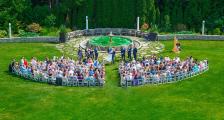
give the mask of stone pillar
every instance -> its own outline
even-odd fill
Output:
[[[86,30],[88,30],[88,16],[86,16]]]
[[[205,21],[203,19],[202,24],[202,35],[204,35],[205,29]]]
[[[140,31],[139,26],[139,17],[137,17],[137,31]]]
[[[8,35],[9,33],[9,38],[13,37],[12,36],[11,33],[12,35],[11,30],[11,23],[9,23],[9,28]]]

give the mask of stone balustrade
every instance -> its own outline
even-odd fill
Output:
[[[0,43],[7,43],[22,42],[28,43],[35,42],[45,42],[50,43],[48,42],[57,43],[59,42],[59,38],[57,37],[14,37],[12,38],[0,38]]]
[[[82,36],[90,36],[103,35],[107,35],[111,32],[115,35],[129,36],[133,36],[142,37],[148,33],[138,31],[135,29],[117,28],[94,28],[96,29],[82,30],[78,30],[67,33],[67,39],[70,40],[70,39]],[[178,39],[183,40],[224,40],[224,35],[207,35],[189,34],[180,34],[176,35]],[[174,35],[158,35],[158,39],[161,40],[172,40],[174,37]]]
[[[111,31],[114,35],[131,36],[142,37],[148,33],[137,31],[135,29],[117,28],[95,28],[97,29],[82,30],[78,30],[67,33],[66,35],[67,40],[82,36],[91,36],[104,35],[108,35]],[[40,37],[22,37],[4,38],[0,38],[0,43],[21,42],[49,42],[58,43],[59,41],[59,37],[54,37],[42,36]],[[179,34],[175,36],[180,40],[224,40],[224,35],[207,35],[189,34]],[[161,40],[172,40],[174,37],[174,35],[169,35],[158,35],[158,39]]]

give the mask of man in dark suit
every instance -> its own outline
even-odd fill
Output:
[[[115,56],[116,52],[115,49],[112,49],[112,64],[114,64],[115,60]]]
[[[129,47],[128,50],[128,58],[131,62],[132,57],[131,56],[132,51],[132,47]]]
[[[98,58],[98,50],[96,46],[94,49],[94,55],[95,53],[94,57],[95,55],[95,60],[99,59]]]
[[[122,60],[126,61],[125,60],[125,56],[126,50],[124,47],[121,47],[121,56]]]
[[[133,50],[133,54],[135,61],[137,58],[137,50],[136,46],[134,46]]]
[[[83,56],[82,51],[79,47],[78,54],[78,60],[81,61]]]
[[[91,47],[89,50],[89,54],[91,59],[94,59],[94,51]]]

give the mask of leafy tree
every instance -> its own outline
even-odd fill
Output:
[[[56,23],[56,16],[52,14],[48,16],[47,16],[44,21],[44,25],[48,27],[53,27]]]
[[[0,0],[0,29],[7,30],[9,21],[12,23],[12,28],[14,33],[17,33],[19,29],[25,29],[27,25],[28,25],[34,22],[39,24],[44,27],[47,26],[54,26],[58,27],[62,24],[64,24],[68,27],[76,29],[85,29],[85,15],[89,16],[89,27],[93,28],[100,27],[115,27],[132,28],[136,28],[136,19],[139,15],[141,25],[146,22],[151,25],[158,25],[157,28],[159,27],[163,30],[167,31],[172,31],[175,29],[170,29],[180,24],[184,26],[189,30],[196,30],[197,32],[201,31],[201,23],[204,19],[206,22],[206,27],[208,32],[212,33],[215,28],[222,28],[222,18],[224,11],[224,4],[223,0],[127,0],[61,0]]]
[[[11,23],[12,25],[12,29],[15,33],[18,32],[19,27],[21,26],[21,22],[18,21],[22,21],[24,18],[22,16],[23,12],[25,12],[29,7],[30,9],[30,1],[28,0],[22,0],[24,1],[18,0],[0,0],[0,29],[7,29],[8,27],[8,23]]]

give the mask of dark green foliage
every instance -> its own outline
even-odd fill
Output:
[[[51,14],[52,15],[47,16],[44,21],[44,25],[48,27],[53,27],[56,23],[56,19],[55,15]]]
[[[34,32],[27,32],[23,30],[19,30],[18,32],[18,36],[21,37],[34,37],[39,36],[39,34]]]
[[[17,34],[19,29],[23,29],[29,24],[34,23],[32,22],[38,23],[42,26],[51,27],[53,26],[58,27],[63,24],[72,29],[85,29],[85,16],[89,16],[89,28],[111,27],[118,28],[116,27],[129,28],[136,28],[136,19],[139,15],[140,19],[140,24],[146,23],[152,25],[157,25],[161,31],[170,32],[177,31],[176,26],[181,25],[186,26],[186,30],[201,32],[201,25],[203,20],[207,21],[206,22],[206,32],[212,32],[216,28],[222,29],[224,22],[224,8],[224,4],[223,0],[22,0],[0,0],[0,29],[6,30],[10,21],[13,27],[13,32]]]
[[[59,32],[60,32],[58,28],[54,27],[45,27],[41,29],[40,34],[42,36],[59,36]]]
[[[60,28],[60,33],[66,33],[66,27],[63,25],[61,25]]]
[[[164,27],[164,31],[170,31],[171,27],[170,19],[169,15],[165,15],[164,18],[163,25],[164,25],[163,29]]]

